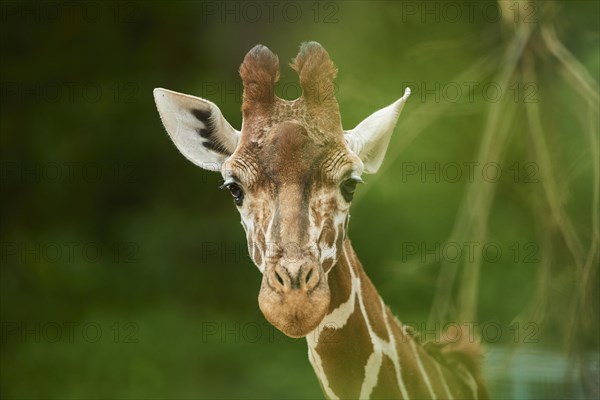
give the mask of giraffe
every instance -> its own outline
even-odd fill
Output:
[[[289,337],[306,337],[309,361],[327,398],[398,398],[409,399],[432,398],[488,398],[478,368],[480,356],[479,343],[462,341],[448,344],[424,343],[392,314],[367,276],[348,239],[349,207],[362,175],[375,173],[380,167],[398,118],[410,93],[408,88],[399,100],[367,117],[352,130],[343,131],[333,84],[337,71],[326,50],[317,42],[305,42],[290,65],[299,75],[302,95],[291,102],[274,95],[274,86],[279,78],[279,58],[265,46],[257,45],[247,53],[239,69],[243,85],[242,109],[243,121],[239,132],[230,125],[215,104],[207,100],[159,88],[154,90],[155,101],[163,124],[176,147],[187,159],[204,169],[221,172],[224,180],[222,187],[230,191],[246,234],[249,255],[262,274],[262,282],[258,298],[259,308],[270,323]]]

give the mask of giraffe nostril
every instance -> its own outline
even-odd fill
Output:
[[[305,278],[305,283],[308,284],[310,280],[311,276],[312,277],[314,269],[310,269],[310,270],[307,274]]]
[[[275,272],[275,275],[278,282],[282,285],[284,285],[284,281],[280,275],[278,274],[280,273]]]

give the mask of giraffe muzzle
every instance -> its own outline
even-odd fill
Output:
[[[270,267],[265,271],[259,296],[259,306],[266,319],[278,329],[290,337],[301,337],[305,336],[317,327],[327,313],[330,300],[330,293],[326,276],[321,266],[314,262],[308,261],[295,266],[286,266],[279,263]]]

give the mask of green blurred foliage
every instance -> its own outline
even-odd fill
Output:
[[[1,279],[2,345],[0,395],[5,398],[320,398],[321,392],[306,356],[306,342],[286,338],[267,325],[256,302],[261,276],[246,254],[246,241],[229,194],[217,190],[221,176],[198,169],[179,154],[165,133],[153,103],[152,88],[161,87],[205,97],[217,103],[233,126],[240,127],[241,85],[236,71],[246,52],[258,42],[268,46],[281,57],[282,75],[277,91],[283,97],[293,97],[294,72],[286,66],[304,40],[322,42],[339,68],[337,94],[344,126],[349,128],[374,111],[397,99],[411,81],[430,90],[453,81],[483,57],[500,62],[507,33],[501,22],[485,20],[480,14],[454,22],[407,14],[406,2],[297,2],[304,15],[296,22],[289,22],[277,11],[273,22],[211,13],[225,6],[218,2],[58,2],[44,3],[1,2],[1,158],[3,169],[0,232],[3,245]],[[440,113],[434,111],[449,100],[417,90],[405,107],[381,174],[367,177],[352,210],[351,236],[355,249],[382,296],[402,320],[419,323],[427,321],[441,264],[406,255],[406,243],[443,244],[450,234],[468,181],[448,182],[402,175],[408,165],[475,161],[487,109],[493,105],[477,91],[473,103],[463,97]],[[516,182],[508,174],[499,182],[488,228],[491,240],[500,243],[506,254],[500,262],[483,263],[478,308],[479,320],[500,322],[506,328],[533,297],[540,259],[528,264],[521,253],[516,262],[506,253],[512,244],[538,243],[532,215],[539,184]],[[583,136],[571,132],[576,116],[559,110],[575,97],[541,64],[537,71],[545,85],[537,87],[536,99],[552,112],[545,116],[561,135],[552,138],[555,162],[566,167],[558,170],[571,181],[568,207],[578,226],[589,227],[592,166],[573,162],[589,150]],[[598,2],[556,2],[561,14],[560,34],[565,44],[596,79],[600,73]],[[532,161],[527,141],[512,141],[505,167]],[[552,326],[542,327],[539,346],[552,348],[562,341]],[[432,121],[413,141],[403,142],[411,127],[405,120],[412,115],[413,122]],[[552,290],[553,301],[560,305],[574,285],[560,281]],[[103,331],[97,342],[85,336],[83,328],[100,326]],[[53,333],[51,324],[61,325],[63,336],[55,342],[47,339]],[[527,128],[515,123],[513,136],[523,135]],[[65,323],[77,324],[70,342]],[[56,164],[62,169],[59,179],[52,179]],[[58,260],[52,258],[57,245],[63,251]],[[24,326],[43,335],[21,332]],[[243,3],[228,2],[231,9]],[[257,341],[250,330],[258,328]],[[422,8],[424,2],[408,2]]]

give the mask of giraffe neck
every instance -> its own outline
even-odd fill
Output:
[[[350,241],[346,239],[343,246],[343,253],[329,273],[328,280],[332,295],[331,304],[327,315],[318,327],[307,336],[309,359],[317,375],[325,395],[329,398],[424,398],[477,398],[477,384],[471,375],[458,365],[453,368],[433,357],[418,344],[388,309],[365,273],[351,246]]]

